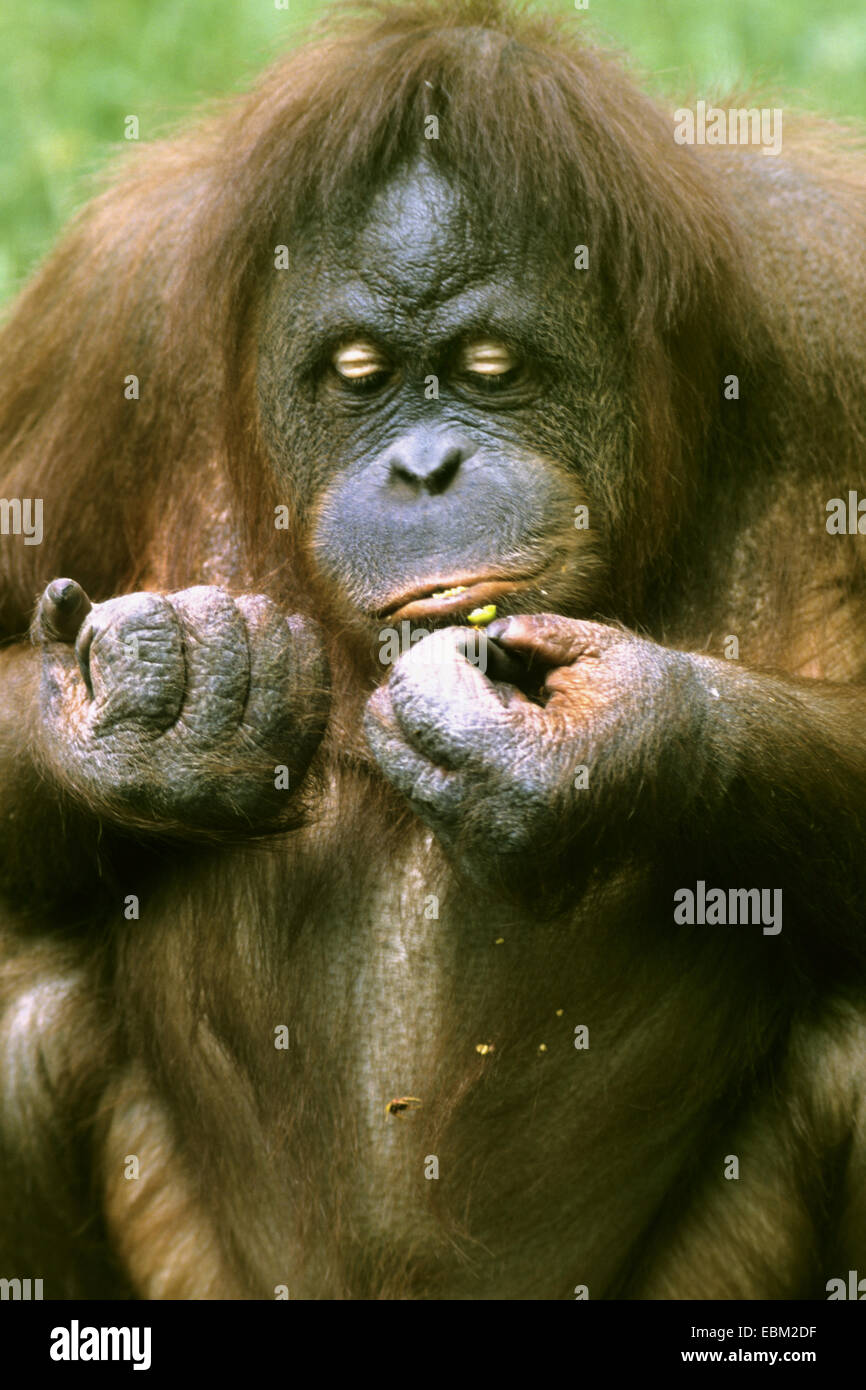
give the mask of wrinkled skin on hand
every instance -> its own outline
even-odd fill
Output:
[[[638,835],[663,811],[669,825],[684,810],[690,794],[681,774],[696,773],[693,759],[684,763],[682,749],[697,746],[707,700],[696,664],[688,657],[613,627],[551,615],[527,615],[495,621],[486,631],[507,654],[522,660],[533,699],[513,685],[489,679],[470,658],[475,634],[458,626],[437,631],[414,646],[396,662],[388,681],[369,699],[364,731],[381,769],[467,872],[535,883],[534,865],[551,874],[551,855],[557,855],[560,880],[567,879],[583,837],[587,848],[605,849],[598,836],[606,832],[620,840],[625,822]],[[588,786],[575,785],[579,768],[588,770]]]
[[[52,776],[108,816],[147,825],[216,829],[240,820],[265,825],[281,821],[289,796],[275,787],[275,767],[288,765],[290,790],[300,781],[318,744],[327,715],[327,667],[316,626],[300,616],[285,617],[264,595],[231,596],[219,587],[199,586],[168,594],[136,592],[92,606],[74,580],[54,580],[41,597],[30,636],[42,653],[39,754]]]

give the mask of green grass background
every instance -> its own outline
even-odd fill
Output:
[[[0,301],[7,300],[52,244],[60,227],[89,194],[92,178],[106,163],[122,138],[124,116],[135,113],[140,119],[142,141],[180,120],[204,99],[243,88],[262,65],[298,37],[308,19],[322,11],[322,0],[289,0],[289,10],[278,9],[271,0],[21,0],[0,0],[0,270]],[[866,117],[866,0],[590,0],[590,10],[577,17],[598,36],[627,51],[655,91],[712,95],[714,91],[758,83],[763,92],[778,90],[791,103],[841,116]],[[573,13],[573,0],[548,0],[548,8]]]

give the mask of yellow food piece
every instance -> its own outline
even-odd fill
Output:
[[[497,612],[497,608],[495,604],[489,604],[472,610],[467,617],[467,621],[471,624],[478,626],[484,626],[491,622],[496,616]]]

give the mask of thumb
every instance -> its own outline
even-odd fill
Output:
[[[92,606],[86,593],[76,581],[68,578],[57,578],[49,584],[40,598],[31,632],[35,640],[63,642],[69,644],[74,643],[82,623],[90,611]]]
[[[530,666],[551,667],[567,666],[582,660],[596,659],[621,638],[619,631],[595,622],[571,619],[555,614],[525,614],[495,620],[486,629],[488,636],[508,651],[521,656]]]

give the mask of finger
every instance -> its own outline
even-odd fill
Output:
[[[329,674],[322,637],[315,624],[297,615],[286,616],[273,602],[261,595],[243,595],[234,600],[247,628],[250,657],[250,688],[241,728],[254,744],[270,751],[279,745],[299,753],[305,748],[305,738],[321,736],[328,709]]]
[[[621,638],[618,630],[598,623],[571,619],[556,614],[526,614],[494,620],[487,629],[488,635],[507,650],[526,659],[531,668],[533,664],[551,667],[568,665],[575,662],[599,658],[612,644]]]
[[[196,586],[168,595],[168,603],[179,619],[182,633],[186,688],[178,723],[179,731],[196,743],[211,744],[237,729],[242,720],[251,688],[251,664],[250,641],[243,615],[227,592],[212,586]]]
[[[384,775],[406,799],[418,815],[429,822],[437,822],[458,816],[463,793],[463,783],[460,775],[436,766],[409,745],[394,715],[388,688],[382,686],[369,700],[365,711],[363,725],[370,748]]]
[[[451,769],[463,765],[481,748],[504,734],[517,709],[512,703],[507,709],[496,687],[466,656],[480,653],[476,634],[469,629],[449,628],[432,633],[398,660],[387,684],[394,715],[406,739],[431,761]]]
[[[148,728],[155,737],[176,721],[184,698],[184,650],[175,613],[163,597],[146,591],[109,600],[92,608],[78,634],[75,651],[81,675],[92,701],[91,719],[94,732],[104,734],[112,725],[134,720],[142,736]]]
[[[73,644],[81,626],[91,609],[91,603],[83,588],[74,580],[67,578],[57,578],[49,584],[41,597],[37,608],[34,626],[36,635],[46,640]]]

